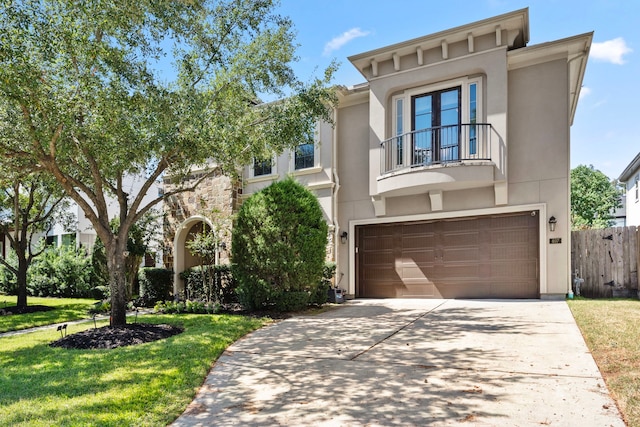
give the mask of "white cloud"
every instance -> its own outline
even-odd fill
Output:
[[[589,87],[583,86],[580,91],[579,99],[582,100],[582,99],[590,94],[591,94],[591,90]]]
[[[326,56],[332,52],[339,49],[346,44],[352,40],[359,37],[365,37],[371,33],[368,31],[364,31],[356,27],[345,32],[341,35],[334,38],[326,44],[324,48],[323,55]]]
[[[597,60],[609,62],[620,65],[625,63],[624,55],[632,52],[633,50],[627,46],[625,40],[621,37],[620,37],[600,43],[592,43],[590,56]]]

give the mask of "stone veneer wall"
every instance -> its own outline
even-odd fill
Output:
[[[207,178],[193,192],[185,192],[169,197],[164,203],[164,225],[163,229],[164,251],[164,261],[165,268],[173,268],[174,251],[173,244],[177,227],[189,218],[200,215],[207,218],[215,225],[221,225],[226,231],[223,235],[223,239],[228,249],[220,254],[220,263],[228,263],[231,244],[232,215],[239,209],[241,202],[242,182],[224,175],[218,170],[215,174]],[[184,184],[189,185],[203,175],[195,173],[188,178]],[[163,192],[168,193],[176,186],[165,180]]]

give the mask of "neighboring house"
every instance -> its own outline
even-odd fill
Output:
[[[76,202],[71,201],[68,209],[68,213],[72,214],[76,221],[76,226],[71,230],[66,229],[61,225],[57,225],[46,235],[47,243],[58,246],[72,245],[85,248],[90,254],[97,237],[97,234],[91,223],[80,206]],[[127,190],[128,194],[137,195],[142,185],[142,181],[131,176],[127,176],[123,181],[123,185]],[[157,198],[162,187],[159,185],[153,185],[145,196],[142,203],[143,206]],[[115,198],[111,197],[107,197],[107,206],[110,219],[118,216],[119,212],[119,207]],[[149,252],[156,252],[158,259],[152,261],[145,259],[145,264],[161,264],[162,255],[161,248],[154,248]],[[163,205],[161,203],[154,209],[159,212],[163,212]],[[161,228],[162,220],[158,218],[158,229]],[[160,235],[156,239],[158,240],[162,239]]]
[[[626,196],[624,200],[625,201],[626,215],[626,226],[640,226],[640,152],[629,164],[618,178],[619,182],[624,185]]]
[[[530,46],[528,8],[517,11],[350,57],[350,61],[362,74],[367,82],[352,88],[338,88],[339,104],[334,113],[335,127],[325,124],[318,125],[315,145],[303,145],[276,158],[246,166],[241,183],[217,176],[206,189],[168,201],[167,242],[173,241],[173,255],[164,259],[177,275],[191,264],[184,244],[203,222],[212,225],[206,211],[235,213],[243,198],[290,174],[317,194],[331,231],[327,257],[337,262],[336,284],[352,297],[519,298],[561,298],[570,290],[570,134],[593,33]],[[227,237],[220,258],[224,263],[230,243]],[[176,292],[184,285],[176,279]]]

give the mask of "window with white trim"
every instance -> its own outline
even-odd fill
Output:
[[[294,155],[294,169],[297,170],[315,167],[315,144],[311,143],[307,143],[299,145],[295,148]]]
[[[316,124],[313,137],[313,142],[308,142],[298,145],[293,151],[291,157],[292,164],[291,165],[291,170],[296,171],[308,170],[319,166],[320,163],[319,158],[320,134],[320,125]]]
[[[273,164],[272,159],[260,160],[262,159],[254,159],[253,170],[253,177],[263,176],[272,174]]]
[[[634,184],[635,192],[635,202],[638,202],[639,200],[639,188],[640,174],[635,176],[635,186]]]

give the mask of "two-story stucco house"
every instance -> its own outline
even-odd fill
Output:
[[[626,220],[625,225],[630,226],[640,226],[640,152],[629,164],[621,174],[618,179],[624,186],[625,190],[625,200],[623,200],[623,204],[625,207]]]
[[[328,257],[337,262],[336,284],[352,297],[493,298],[562,298],[570,288],[570,132],[593,35],[589,33],[529,47],[529,11],[525,9],[352,56],[348,59],[361,73],[366,83],[348,88],[339,88],[339,104],[334,113],[334,126],[319,124],[315,145],[306,145],[269,161],[247,166],[241,183],[226,182],[224,202],[232,204],[290,173],[317,194],[331,230]],[[170,261],[177,274],[189,266],[183,244],[201,216],[192,208],[191,219],[184,217],[171,226],[175,255]],[[187,203],[166,203],[188,212]]]

